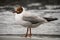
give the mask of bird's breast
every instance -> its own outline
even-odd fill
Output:
[[[31,23],[27,21],[24,21],[23,19],[23,15],[15,15],[15,21],[20,24],[23,25],[28,25],[26,24],[30,25]]]

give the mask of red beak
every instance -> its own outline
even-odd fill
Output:
[[[13,11],[13,13],[16,13],[16,11]]]

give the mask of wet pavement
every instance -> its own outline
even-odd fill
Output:
[[[26,28],[20,25],[14,24],[15,20],[14,19],[14,14],[12,12],[8,11],[3,11],[5,12],[0,12],[0,34],[25,34],[26,30]],[[35,34],[60,34],[60,13],[49,13],[49,15],[51,15],[53,17],[59,18],[57,19],[59,20],[49,22],[41,25],[40,26],[36,28],[32,28],[32,33]],[[37,14],[35,12],[35,11],[34,10],[31,11],[34,11],[33,13]],[[40,11],[39,9],[37,13],[40,14],[39,11]],[[48,15],[44,14],[45,16],[49,16]],[[47,12],[47,14],[48,14],[48,13]],[[23,31],[23,29],[24,29],[24,30]]]

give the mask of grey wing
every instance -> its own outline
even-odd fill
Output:
[[[44,19],[39,19],[41,18],[34,16],[30,16],[32,17],[23,17],[23,20],[31,22],[33,24],[34,24],[45,21]]]

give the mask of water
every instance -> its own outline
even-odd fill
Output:
[[[14,22],[15,22],[14,17],[14,13],[13,15],[12,10],[17,6],[6,6],[8,7],[4,6],[1,6],[0,9],[1,7],[0,14],[0,34],[25,34],[26,30],[26,28],[25,28],[20,25],[15,25]],[[36,28],[32,28],[32,33],[35,34],[60,34],[60,26],[59,28],[60,24],[60,20],[59,16],[60,18],[60,13],[43,13],[47,11],[52,11],[47,9],[45,10],[31,9],[33,10],[28,10],[28,11],[37,15],[47,16],[50,17],[50,16],[53,17],[57,17],[58,19],[58,20],[50,22],[43,24]],[[57,11],[56,9],[55,11]],[[58,11],[59,11],[59,10],[58,9]]]

